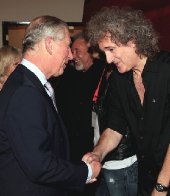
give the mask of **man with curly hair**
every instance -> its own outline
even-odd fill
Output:
[[[105,52],[108,63],[114,63],[117,69],[111,76],[109,91],[109,107],[108,112],[107,127],[101,136],[99,141],[92,153],[87,153],[82,159],[89,161],[96,159],[100,161],[113,149],[119,144],[120,141],[124,136],[128,126],[133,136],[134,147],[137,154],[139,167],[138,186],[138,195],[153,195],[151,196],[162,195],[170,195],[170,105],[170,52],[160,52],[158,45],[158,37],[154,30],[151,22],[143,15],[142,11],[129,8],[124,8],[112,7],[110,8],[105,8],[92,17],[88,24],[88,32],[91,43],[99,45],[100,49]]]

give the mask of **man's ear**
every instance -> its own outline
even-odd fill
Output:
[[[53,38],[49,37],[48,37],[46,38],[45,39],[45,47],[47,51],[50,55],[52,55],[53,45]]]
[[[136,43],[135,45],[134,41],[129,41],[127,44],[127,46],[134,48],[136,47]]]

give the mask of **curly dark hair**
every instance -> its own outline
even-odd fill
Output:
[[[152,57],[155,53],[159,51],[158,42],[158,36],[154,29],[150,20],[146,18],[141,10],[133,10],[133,9],[129,7],[121,8],[117,7],[113,7],[109,8],[105,7],[93,16],[92,16],[90,20],[87,24],[87,28],[88,34],[89,39],[92,44],[96,44],[107,35],[105,34],[110,32],[112,41],[116,43],[117,44],[121,44],[126,45],[129,41],[133,41],[136,45],[136,53],[139,55],[143,55],[147,57]]]

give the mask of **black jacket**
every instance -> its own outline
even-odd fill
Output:
[[[87,166],[82,162],[78,165],[74,165],[69,162],[69,153],[67,133],[61,120],[55,109],[51,100],[38,78],[30,71],[22,65],[18,65],[14,72],[11,74],[0,93],[0,196],[67,196],[67,189],[74,188],[83,187],[85,184],[88,172]]]

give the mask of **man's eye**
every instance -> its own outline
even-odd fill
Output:
[[[110,48],[109,51],[112,52],[115,50],[112,48]]]

